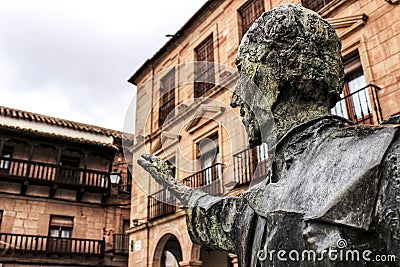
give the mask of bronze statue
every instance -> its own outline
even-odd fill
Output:
[[[269,141],[268,136],[275,134],[279,141],[274,145],[275,155],[270,177],[237,197],[216,197],[183,185],[173,178],[167,164],[152,155],[143,155],[138,163],[152,175],[157,182],[167,187],[187,208],[187,227],[193,242],[212,248],[238,254],[239,267],[266,266],[373,266],[400,265],[400,191],[399,160],[400,153],[399,128],[395,126],[349,126],[351,122],[328,113],[337,101],[343,86],[343,65],[341,59],[341,44],[333,28],[317,14],[297,5],[289,4],[270,10],[257,19],[243,38],[238,51],[237,62],[240,77],[231,102],[231,107],[240,107],[240,113],[247,132],[250,147]],[[395,255],[397,262],[385,263],[372,262],[375,255]],[[340,257],[339,252],[358,251],[359,258]],[[250,82],[258,86],[263,96],[252,93]],[[268,125],[272,119],[277,127],[272,131]],[[329,255],[333,250],[338,254],[334,261]]]

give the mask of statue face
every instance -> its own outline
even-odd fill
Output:
[[[271,126],[273,123],[273,117],[271,111],[271,107],[275,104],[277,97],[276,81],[273,77],[269,67],[259,62],[253,62],[249,60],[243,55],[239,54],[236,62],[239,72],[239,78],[232,97],[231,106],[240,108],[240,114],[247,133],[249,146],[252,147],[259,145],[263,142],[268,143],[269,135],[271,135],[273,130]]]

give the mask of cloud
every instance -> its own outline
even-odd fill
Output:
[[[37,0],[0,1],[0,72],[0,105],[3,105],[115,129],[122,130],[126,111],[135,91],[134,87],[126,82],[130,76],[146,59],[150,57],[168,40],[164,35],[170,33],[175,33],[205,1],[172,0],[168,1],[117,1]]]

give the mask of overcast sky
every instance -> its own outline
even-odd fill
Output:
[[[168,40],[165,34],[173,34],[207,1],[203,0],[119,0],[113,1],[89,0],[0,0],[0,105],[101,126],[122,131],[126,111],[134,93],[134,86],[127,83],[127,79]]]

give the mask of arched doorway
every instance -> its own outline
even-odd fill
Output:
[[[223,267],[233,267],[231,260],[232,260],[228,255],[228,253],[223,251],[211,250],[206,249],[203,247],[201,247],[200,252],[200,260],[203,262],[202,267],[216,267],[214,266]]]
[[[160,240],[157,245],[154,256],[153,261],[153,267],[179,267],[179,262],[182,261],[182,252],[181,247],[177,238],[172,234],[165,234]]]

